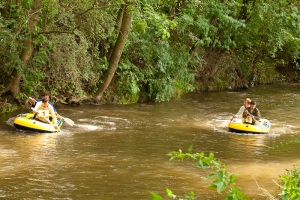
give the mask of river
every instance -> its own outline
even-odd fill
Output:
[[[143,103],[131,105],[103,105],[57,106],[58,113],[75,121],[75,125],[71,127],[64,124],[60,133],[46,134],[29,134],[15,129],[12,124],[13,117],[20,113],[30,112],[28,107],[11,114],[0,114],[0,199],[66,199],[70,200],[81,199],[128,200],[151,199],[150,192],[155,192],[164,197],[166,188],[170,188],[176,195],[181,196],[193,191],[198,199],[223,199],[225,194],[218,194],[215,190],[207,188],[212,180],[203,180],[211,171],[199,169],[194,166],[194,162],[187,160],[183,161],[171,160],[167,153],[181,149],[185,152],[193,144],[193,152],[214,153],[216,158],[226,165],[228,172],[236,175],[236,186],[253,199],[269,199],[264,196],[266,190],[272,194],[276,194],[278,187],[274,181],[279,182],[279,176],[285,173],[287,169],[293,169],[294,164],[300,164],[299,149],[299,144],[282,145],[300,136],[299,120],[300,84],[284,84],[280,85],[259,86],[246,90],[235,92],[224,92],[192,93],[166,103]],[[227,127],[231,115],[237,112],[246,97],[255,100],[263,118],[267,118],[271,123],[271,133],[264,135],[229,133]],[[270,148],[279,145],[279,149]]]

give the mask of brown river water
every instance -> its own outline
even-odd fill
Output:
[[[265,195],[264,189],[275,196],[278,187],[275,182],[279,182],[279,176],[285,173],[287,169],[293,169],[294,164],[300,164],[300,144],[294,143],[287,145],[282,145],[276,149],[271,147],[289,142],[300,135],[299,118],[300,84],[261,86],[237,92],[217,92],[189,94],[166,103],[145,103],[130,105],[82,105],[77,107],[69,106],[57,106],[58,113],[75,121],[75,125],[71,127],[64,124],[60,133],[44,134],[30,134],[15,129],[11,123],[16,114],[30,112],[29,108],[10,114],[0,115],[0,199],[49,199],[70,200],[81,199],[128,200],[151,199],[150,192],[155,192],[164,197],[166,188],[170,188],[176,195],[181,196],[193,191],[197,199],[224,199],[224,194],[218,194],[215,190],[207,188],[213,179],[203,180],[211,171],[196,168],[193,161],[189,160],[181,161],[171,160],[167,153],[181,149],[186,152],[191,144],[194,152],[211,152],[226,165],[227,171],[236,175],[236,185],[252,199],[268,199]],[[267,118],[271,124],[271,130],[269,134],[263,135],[229,133],[227,126],[231,115],[237,112],[245,97],[249,97],[256,101],[263,118]]]

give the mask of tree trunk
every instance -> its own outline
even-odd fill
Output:
[[[20,56],[21,56],[21,60],[23,61],[22,65],[21,70],[17,70],[16,67],[13,72],[10,80],[9,83],[4,90],[0,92],[0,95],[5,94],[3,93],[10,92],[15,98],[20,91],[20,83],[22,76],[22,68],[26,67],[32,55],[33,51],[33,46],[31,38],[31,35],[34,29],[37,24],[40,10],[39,11],[41,4],[41,0],[34,0],[34,4],[33,7],[30,12],[29,16],[28,25],[28,29],[29,35],[27,39],[23,43],[23,49]]]
[[[100,85],[94,97],[96,101],[99,101],[110,84],[113,77],[118,66],[119,61],[121,56],[130,31],[132,16],[132,7],[135,3],[135,1],[131,1],[126,4],[125,11],[123,15],[120,32],[119,32],[117,40],[113,49],[111,57],[110,57],[108,69],[105,74],[104,77],[103,84]],[[122,5],[120,9],[124,8],[122,7]]]
[[[118,14],[117,21],[115,29],[116,30],[116,34],[119,34],[120,32],[120,28],[121,30],[123,16],[126,9],[126,4],[122,4]],[[111,59],[112,53],[114,49],[114,47],[115,46],[111,45],[108,52],[108,62]]]

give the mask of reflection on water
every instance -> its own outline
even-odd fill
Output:
[[[263,86],[240,92],[225,92],[190,94],[179,100],[173,100],[168,103],[155,104],[117,105],[88,105],[77,107],[58,107],[60,114],[74,120],[76,124],[72,127],[65,124],[60,133],[50,134],[31,134],[21,131],[16,131],[12,125],[12,120],[18,113],[10,115],[1,116],[0,129],[0,198],[11,199],[150,199],[149,192],[153,191],[164,195],[167,186],[176,194],[185,194],[193,190],[198,198],[205,199],[223,199],[223,196],[208,188],[211,180],[201,179],[211,173],[205,170],[197,169],[192,161],[169,161],[167,154],[172,151],[181,149],[186,152],[190,144],[194,146],[194,152],[214,153],[216,157],[226,164],[228,171],[237,175],[237,185],[253,199],[264,199],[258,195],[264,192],[259,188],[264,188],[275,194],[277,187],[273,180],[278,180],[279,175],[285,173],[285,169],[292,169],[294,164],[299,163],[300,159],[298,155],[299,147],[295,144],[274,150],[270,147],[291,140],[296,135],[300,136],[299,121],[299,115],[295,114],[300,97],[299,85],[283,85],[279,86]],[[227,125],[232,114],[237,112],[246,96],[256,100],[263,117],[268,119],[272,125],[270,134],[265,135],[245,134],[239,134],[228,132]]]

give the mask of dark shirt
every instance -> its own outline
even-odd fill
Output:
[[[249,108],[251,107],[247,108],[247,110],[249,114],[254,116],[255,120],[260,120],[261,116],[260,112],[258,108],[255,108],[253,111]],[[246,112],[243,113],[243,118],[246,118],[247,116]]]

